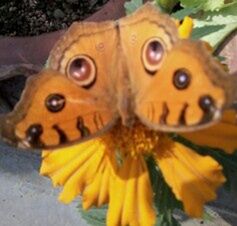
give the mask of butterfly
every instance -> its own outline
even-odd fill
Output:
[[[179,38],[176,24],[169,16],[162,13],[148,2],[142,7],[132,14],[116,21],[96,22],[75,22],[61,39],[56,43],[49,56],[46,67],[38,74],[29,79],[19,102],[11,113],[0,117],[0,133],[4,140],[21,147],[32,148],[54,148],[86,140],[100,135],[109,130],[119,121],[125,126],[132,127],[135,121],[137,120],[152,130],[168,132],[184,132],[195,131],[211,125],[219,121],[222,115],[223,110],[231,106],[235,95],[234,80],[213,57],[205,42]]]

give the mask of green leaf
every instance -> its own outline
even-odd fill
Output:
[[[218,10],[224,6],[224,0],[209,0],[205,2],[203,6],[203,10],[205,11],[209,11],[209,10],[211,11]]]
[[[198,9],[193,7],[189,7],[182,9],[170,15],[177,19],[182,20],[185,16],[189,16],[189,15],[197,13]]]
[[[203,27],[197,27],[193,30],[192,34],[192,38],[195,39],[200,39],[211,34],[215,32],[217,32],[226,27],[224,26],[226,25],[207,25]]]
[[[202,217],[205,223],[206,221],[207,223],[210,222],[214,221],[215,218],[210,214],[212,213],[208,213],[211,211],[207,208],[205,208],[204,211],[204,213]]]
[[[195,27],[194,28],[194,37],[197,38],[201,38],[206,41],[210,43],[214,48],[217,48],[220,43],[233,31],[237,29],[237,2],[234,2],[234,4],[229,4],[220,10],[219,11],[204,13],[205,14],[201,17],[194,20]]]
[[[124,6],[126,11],[126,13],[127,15],[132,13],[137,9],[143,5],[143,1],[141,0],[132,0],[129,2],[125,2]]]
[[[165,214],[161,214],[159,215],[156,223],[155,226],[181,226],[181,224],[173,217],[172,212],[168,212]]]
[[[189,0],[182,0],[180,1],[182,6],[185,7],[198,7],[204,4],[206,0],[191,0],[193,1]]]
[[[217,60],[221,62],[223,62],[227,60],[225,56],[218,55],[217,57],[216,55]]]
[[[175,5],[180,1],[178,0],[156,0],[156,4],[161,7],[164,11],[168,13],[171,12],[171,11]]]
[[[154,195],[155,193],[154,199],[154,203],[158,212],[156,226],[180,226],[179,222],[173,217],[173,210],[175,209],[179,209],[183,210],[183,207],[181,202],[176,199],[171,189],[167,184],[165,181],[161,172],[152,158],[147,159],[147,164],[153,189]]]
[[[104,206],[100,208],[96,207],[91,209],[87,211],[83,210],[81,203],[78,206],[79,212],[80,212],[82,217],[89,225],[94,226],[106,226],[106,220],[107,206]]]
[[[147,164],[151,181],[152,182],[153,190],[155,195],[154,199],[155,205],[156,206],[159,213],[160,214],[166,213],[166,212],[170,210],[174,210],[175,208],[179,209],[183,209],[182,203],[176,199],[171,189],[167,184],[165,181],[161,172],[157,166],[154,160],[155,159],[150,158],[147,160]]]
[[[224,0],[196,0],[192,1],[188,0],[181,0],[181,2],[182,6],[187,7],[194,7],[200,9],[204,11],[213,11],[221,9],[225,4],[224,5]]]

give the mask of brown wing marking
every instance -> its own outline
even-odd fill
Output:
[[[37,75],[28,82],[26,89],[19,103],[16,107],[13,112],[1,119],[1,135],[7,139],[14,142],[16,145],[34,148],[53,148],[58,146],[67,145],[85,140],[98,135],[110,128],[117,118],[115,108],[108,108],[108,103],[94,96],[87,90],[79,87],[66,77],[58,72],[47,70]],[[56,97],[64,97],[63,102],[59,98],[59,108],[48,108],[47,101],[49,96],[54,96],[56,92]],[[95,115],[98,122],[94,121]]]
[[[212,58],[211,54],[206,48],[204,43],[200,42],[196,42],[189,40],[178,40],[173,46],[167,55],[159,70],[157,70],[155,75],[151,76],[147,74],[150,79],[150,83],[146,83],[142,89],[136,93],[136,98],[135,111],[139,118],[148,126],[156,130],[169,131],[191,131],[209,126],[219,121],[223,110],[229,107],[233,99],[233,84],[231,84],[233,80],[224,70],[218,62]],[[155,110],[155,117],[148,116],[146,112],[151,104]],[[169,111],[167,114],[167,108]],[[187,83],[182,83],[184,81]]]

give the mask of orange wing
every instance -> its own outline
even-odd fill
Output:
[[[177,42],[172,49],[167,55],[160,69],[154,74],[152,83],[148,85],[146,90],[137,97],[136,102],[136,112],[143,122],[150,125],[155,129],[167,131],[190,131],[205,127],[220,120],[222,112],[225,108],[229,107],[233,100],[234,96],[233,82],[232,77],[228,77],[227,73],[223,70],[222,66],[211,57],[204,44],[200,42],[196,42],[185,40]]]
[[[101,98],[92,94],[86,90],[77,86],[76,84],[71,82],[67,77],[57,72],[49,70],[45,70],[30,80],[27,85],[27,88],[23,95],[22,101],[18,104],[13,112],[1,119],[1,133],[4,138],[14,142],[20,147],[37,148],[50,148],[70,144],[77,141],[81,141],[96,135],[111,126],[116,118],[115,108],[108,108],[108,103]]]
[[[0,118],[0,134],[7,140],[23,147],[34,148],[52,148],[77,142],[93,137],[108,129],[113,124],[117,117],[116,107],[117,103],[114,93],[115,85],[116,71],[113,71],[113,65],[117,63],[117,52],[113,50],[118,46],[118,40],[114,22],[106,22],[104,23],[75,23],[55,46],[51,53],[47,64],[47,68],[33,78],[28,82],[24,93],[19,103],[11,114]],[[109,38],[110,42],[106,42]]]
[[[121,41],[129,71],[129,75],[131,83],[132,96],[134,96],[134,100],[135,114],[139,117],[141,121],[152,129],[164,131],[189,131],[204,127],[219,120],[222,114],[222,110],[230,105],[233,100],[234,94],[232,80],[223,69],[221,65],[212,57],[210,52],[203,42],[187,40],[182,40],[178,38],[178,31],[174,21],[170,18],[160,12],[150,5],[147,5],[131,16],[123,19],[120,23],[121,29]]]

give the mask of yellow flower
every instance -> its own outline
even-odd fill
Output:
[[[203,206],[206,202],[216,199],[216,189],[225,182],[225,178],[222,172],[222,168],[217,161],[208,156],[202,156],[180,143],[174,141],[163,133],[155,132],[137,122],[133,128],[125,128],[120,122],[110,131],[102,137],[77,145],[52,152],[44,151],[40,174],[49,176],[52,180],[55,186],[60,185],[63,189],[59,197],[60,202],[68,203],[81,194],[83,198],[82,201],[84,209],[89,209],[92,205],[99,206],[108,203],[107,226],[122,225],[132,225],[145,226],[154,225],[156,214],[153,205],[153,192],[146,161],[147,156],[152,156],[156,162],[163,175],[166,182],[171,188],[177,199],[183,202],[184,209],[186,213],[193,217],[198,217],[202,216]],[[215,133],[218,137],[218,142],[213,143],[213,137],[207,135],[210,129],[204,130],[200,133],[206,135],[204,143],[216,147],[226,148],[229,153],[233,152],[237,145],[237,140],[233,139],[226,146],[224,141],[230,141],[229,138],[237,135],[237,127],[232,127],[231,123],[233,123],[232,113],[227,112],[222,122],[215,126],[216,128],[221,127]],[[227,131],[222,129],[224,125],[231,128],[228,133],[228,136],[223,134]],[[192,138],[192,133],[187,137],[195,142],[196,132]]]
[[[120,122],[110,131],[106,134],[100,137],[80,144],[54,151],[44,151],[42,155],[43,159],[40,172],[43,175],[49,176],[52,180],[54,186],[64,186],[58,200],[64,203],[69,203],[78,196],[82,194],[82,205],[85,210],[93,206],[100,206],[108,203],[107,222],[107,226],[149,226],[155,224],[156,213],[153,204],[153,192],[146,160],[148,156],[152,157],[161,171],[166,182],[171,188],[176,198],[183,202],[184,209],[186,213],[193,217],[198,217],[202,216],[203,206],[206,202],[216,199],[216,189],[225,182],[225,178],[222,172],[222,168],[220,164],[209,156],[202,156],[182,144],[172,140],[166,134],[153,131],[137,122],[133,128],[125,128]],[[222,121],[217,125],[199,132],[181,134],[195,143],[224,149],[231,154],[237,147],[237,127],[233,125],[235,120],[233,112],[226,112]],[[179,29],[180,38],[186,38],[190,36],[192,29],[192,20],[186,17]]]

